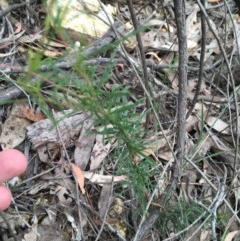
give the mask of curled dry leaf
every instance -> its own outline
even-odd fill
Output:
[[[71,167],[74,175],[82,193],[83,194],[85,194],[84,183],[84,174],[81,169],[77,166],[75,164],[71,163]]]

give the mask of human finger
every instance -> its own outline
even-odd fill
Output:
[[[0,210],[4,210],[8,208],[10,204],[12,199],[12,195],[9,189],[4,186],[0,186]]]
[[[8,149],[1,152],[0,153],[0,182],[6,181],[12,178],[21,174],[26,170],[27,166],[27,162],[26,158],[23,153],[17,150],[13,149]]]

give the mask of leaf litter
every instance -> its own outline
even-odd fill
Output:
[[[2,102],[1,119],[1,149],[16,148],[29,153],[29,168],[13,192],[15,200],[14,204],[5,214],[15,233],[24,240],[49,240],[51,236],[56,240],[105,240],[109,239],[130,240],[134,238],[141,220],[141,205],[148,202],[151,209],[145,210],[149,215],[152,210],[163,210],[159,218],[161,225],[149,230],[152,239],[147,235],[146,240],[210,240],[215,236],[222,240],[234,240],[239,234],[239,219],[237,213],[240,195],[236,140],[238,116],[232,100],[235,89],[229,82],[227,69],[217,40],[212,32],[212,28],[224,43],[228,54],[234,59],[230,65],[237,87],[240,67],[236,57],[238,51],[233,34],[239,34],[238,11],[232,0],[226,20],[223,15],[225,6],[219,1],[208,1],[208,16],[211,29],[208,24],[205,59],[205,74],[193,113],[189,115],[185,127],[187,131],[185,160],[178,178],[178,191],[171,196],[167,204],[163,205],[161,198],[172,177],[172,170],[175,158],[176,130],[176,104],[178,96],[179,82],[177,71],[178,61],[178,49],[177,30],[173,18],[173,6],[171,1],[139,2],[133,1],[141,29],[140,34],[146,57],[154,103],[158,106],[161,127],[156,128],[153,115],[152,125],[144,138],[141,152],[130,152],[129,156],[134,168],[139,172],[144,171],[137,180],[126,174],[126,167],[117,169],[122,163],[117,159],[124,154],[124,146],[115,133],[105,137],[102,126],[95,125],[95,118],[79,106],[77,110],[71,109],[76,100],[76,96],[66,89],[67,97],[59,90],[57,95],[64,108],[58,108],[51,102],[49,89],[53,88],[53,82],[46,77],[42,81],[46,82],[41,87],[46,99],[45,105],[40,106],[41,111],[46,115],[46,104],[49,108],[56,108],[56,112],[46,117],[27,104],[17,103],[6,105],[7,101],[19,98],[19,93],[12,92],[12,87],[3,74],[0,74],[2,83],[0,97]],[[8,74],[14,79],[15,85],[21,84],[21,75],[28,64],[27,57],[34,59],[29,53],[41,52],[45,59],[51,57],[55,59],[69,51],[70,59],[78,50],[78,43],[74,47],[67,36],[54,25],[54,19],[51,20],[51,28],[56,29],[56,37],[50,37],[42,31],[48,10],[39,1],[27,5],[31,11],[16,8],[0,19],[3,29],[0,42],[0,71]],[[132,30],[129,11],[125,2],[120,0],[116,3],[104,1],[105,6],[98,1],[90,1],[79,9],[74,7],[74,0],[66,11],[85,11],[87,6],[88,11],[83,14],[86,19],[94,17],[92,32],[85,32],[84,22],[91,22],[72,18],[75,22],[65,26],[63,20],[61,28],[67,32],[74,41],[82,37],[85,51],[108,31],[108,23],[113,23],[116,18],[124,24],[120,31],[119,38],[125,36],[120,53],[110,60],[115,61],[108,80],[105,84],[107,91],[112,92],[118,85],[128,86],[131,91],[131,101],[137,101],[143,94],[137,70],[141,63],[137,49],[138,44],[136,38],[130,34]],[[187,95],[190,106],[196,89],[202,38],[199,6],[194,2],[189,0],[186,4],[186,18],[189,58]],[[62,67],[67,69],[71,81],[67,85],[76,87],[70,76],[75,67],[64,60],[59,65],[61,70],[55,77],[61,76]],[[140,187],[144,178],[148,185],[142,189],[140,199],[131,184],[135,181]],[[103,74],[105,66],[100,63],[96,67],[96,76]],[[0,5],[2,10],[9,9],[10,3],[1,0]],[[1,217],[0,226],[5,232],[8,228]],[[101,12],[102,16],[107,17],[104,22],[94,16]],[[124,111],[122,102],[115,105],[112,109],[120,108]],[[99,61],[109,57],[109,53],[100,55]],[[51,70],[44,65],[39,67],[42,72]],[[123,151],[114,156],[120,144]],[[57,4],[61,1],[48,1],[48,4]],[[155,193],[152,184],[159,184]],[[103,111],[99,110],[98,117],[102,117]],[[128,61],[121,59],[124,53]],[[30,70],[27,80],[32,79]],[[6,240],[13,238],[7,234]],[[6,19],[11,26],[4,24]],[[14,206],[19,208],[15,214]],[[233,23],[228,19],[233,16]],[[143,103],[137,107],[141,110]],[[128,129],[130,136],[133,130]],[[213,225],[217,220],[217,228]],[[29,86],[34,87],[34,81]],[[56,12],[52,17],[57,18]],[[220,104],[214,100],[221,100]],[[105,28],[99,33],[101,27]],[[29,150],[28,143],[32,145]],[[153,194],[153,199],[148,198]]]

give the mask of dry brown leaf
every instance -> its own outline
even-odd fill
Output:
[[[22,106],[21,105],[20,110],[21,111],[18,117],[21,118],[25,118],[34,122],[41,121],[39,120],[45,119],[45,115],[42,113],[36,113],[35,114],[34,109],[33,109],[26,107]]]
[[[231,149],[227,147],[223,144],[221,143],[223,143],[216,135],[212,135],[211,138],[214,140],[213,143],[217,143],[211,146],[211,151],[218,155],[218,158],[222,160],[221,161],[225,162],[225,164],[229,165],[233,168],[234,168],[234,164],[235,160],[234,151]],[[238,191],[238,189],[234,189],[234,191]],[[240,192],[238,193],[240,194]],[[239,196],[240,199],[240,195]]]
[[[211,96],[211,91],[205,88],[201,90],[200,93],[206,96]]]
[[[82,193],[83,194],[85,194],[84,183],[84,174],[81,169],[77,166],[75,164],[71,163],[71,167],[74,175]]]
[[[207,116],[206,123],[216,131],[223,134],[228,134],[230,133],[229,129],[229,125],[217,117],[211,116],[209,116],[208,118]]]
[[[161,138],[157,140],[152,139],[154,140],[152,141],[145,146],[146,150],[145,148],[141,153],[142,154],[136,155],[134,157],[134,163],[138,163],[146,156],[152,156],[152,158],[156,161],[158,161],[158,159],[155,154],[158,150],[164,147],[165,147],[167,142],[165,138]]]
[[[21,112],[20,109],[25,106],[26,108],[26,105],[20,104],[14,104],[12,107],[11,111],[8,116],[2,127],[2,133],[1,131],[0,141],[2,149],[14,148],[24,141],[25,139],[26,131],[26,127],[31,124],[30,123],[29,121],[23,118],[19,118],[18,116]]]
[[[16,28],[14,32],[16,34],[20,33],[20,32],[22,29],[22,23],[20,22],[16,22],[15,25]]]
[[[9,7],[8,1],[4,0],[0,0],[0,6],[3,10]]]
[[[109,142],[105,145],[104,144],[104,139],[103,135],[97,135],[96,138],[96,142],[94,146],[92,151],[90,161],[91,159],[90,170],[94,170],[100,167],[101,164],[108,154],[110,149],[113,143]]]
[[[74,235],[72,233],[72,240],[82,240],[82,233],[80,229],[79,228],[79,222],[76,216],[76,215],[71,216],[69,210],[66,210],[65,214],[68,222],[70,224],[73,231]],[[88,224],[89,224],[88,218],[86,214],[80,208],[79,210],[81,213],[81,225],[83,228]]]
[[[172,89],[178,91],[179,87],[179,82],[178,73],[177,75],[175,71],[169,71],[167,74],[168,78],[171,83],[171,85]]]
[[[117,63],[116,66],[117,69],[121,71],[124,71],[124,64],[120,63]]]
[[[74,160],[76,165],[78,166],[84,171],[89,162],[92,151],[94,145],[95,137],[96,137],[95,134],[91,134],[87,133],[92,124],[93,121],[91,120],[85,120],[83,124],[81,132],[79,137],[76,143],[75,144],[76,147],[74,151]]]
[[[171,151],[165,151],[160,153],[159,152],[158,157],[166,161],[172,161],[173,162],[174,161],[174,157]]]
[[[190,115],[186,121],[186,126],[185,124],[186,128],[186,131],[189,132],[195,129],[196,130],[198,129],[198,125],[199,121],[198,117],[195,115]]]
[[[162,30],[157,31],[153,30],[150,30],[150,31],[142,33],[141,34],[143,45],[144,48],[146,49],[150,48],[157,49],[164,51],[171,51],[175,52],[178,51],[178,45],[167,37],[167,34],[161,31]]]
[[[65,186],[57,184],[54,184],[56,185],[52,185],[54,186],[50,188],[50,194],[55,195],[57,198],[58,196],[59,203],[61,203],[61,205],[66,205],[66,206],[71,204],[72,202],[72,198],[68,197],[68,188]]]
[[[63,241],[68,240],[65,233],[61,231],[59,231],[57,226],[55,222],[50,223],[52,224],[43,225],[42,223],[37,225],[37,232],[39,236],[39,238],[37,235],[37,241],[39,240],[44,241],[54,240],[55,241]],[[26,240],[24,239],[21,240],[28,241],[33,241],[30,239]]]
[[[107,6],[97,0],[68,1],[54,0],[48,0],[47,2],[48,10],[48,14],[50,18],[53,27],[55,22],[56,17],[61,19],[61,26],[68,32],[74,32],[75,35],[82,34],[86,34],[93,37],[101,37],[109,28],[109,24],[113,23],[113,17],[112,15],[113,9],[110,5]],[[75,40],[80,40],[76,35],[77,39]],[[60,36],[63,38],[65,36]]]
[[[37,148],[37,153],[39,158],[41,162],[48,162],[49,160],[49,155],[48,148],[45,144],[44,146],[41,146]]]
[[[233,231],[229,233],[228,233],[225,239],[223,240],[226,241],[232,241],[237,234],[240,234],[240,231]]]
[[[158,161],[158,159],[155,154],[153,150],[151,149],[146,149],[142,151],[141,154],[137,155],[134,156],[134,163],[137,164],[143,159],[144,159],[145,155],[147,158],[148,156],[152,156],[155,161]]]
[[[31,228],[29,232],[24,234],[24,241],[37,241],[38,239],[38,234],[39,236],[38,229],[38,221],[37,216],[33,215],[35,216],[30,220],[34,223],[31,224]]]
[[[112,185],[110,184],[104,184],[102,187],[101,193],[98,201],[98,205],[100,217],[103,218],[108,210],[110,202],[111,202],[112,196]]]
[[[210,234],[210,232],[206,230],[203,230],[201,233],[200,237],[200,241],[204,241],[209,240]]]
[[[207,139],[206,137],[203,144],[202,142],[202,144],[198,150],[197,155],[201,157],[205,157],[207,154],[207,153],[213,145],[214,141],[213,143],[212,137],[211,139],[208,135]]]
[[[201,23],[202,22],[198,21],[197,16],[199,9],[197,4],[194,4],[192,8],[192,12],[189,15],[186,20],[187,36],[187,40],[188,50],[192,49],[196,47],[197,47],[198,43],[201,38]]]

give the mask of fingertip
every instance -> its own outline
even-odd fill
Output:
[[[0,181],[6,181],[10,179],[23,173],[27,168],[27,161],[25,155],[21,152],[17,150],[13,149],[7,149],[1,152],[0,153],[0,169],[1,167]]]
[[[3,186],[0,186],[0,210],[4,210],[8,208],[10,206],[12,198],[12,195],[9,189]]]

